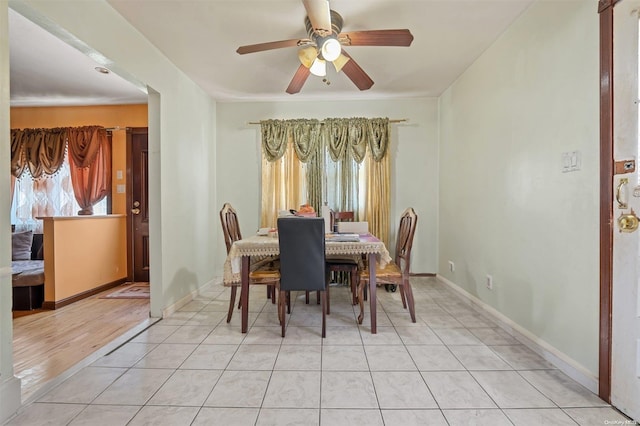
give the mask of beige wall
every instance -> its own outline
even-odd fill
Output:
[[[73,127],[91,125],[97,125],[113,129],[112,134],[112,214],[126,214],[126,192],[117,193],[117,185],[126,185],[126,127],[148,127],[148,109],[146,104],[140,105],[121,105],[46,107],[15,107],[10,109],[10,116],[11,128],[38,128]],[[122,171],[122,179],[117,178],[117,171]]]
[[[533,4],[440,98],[439,274],[499,313],[560,361],[580,375],[592,390],[597,389],[599,325],[599,135],[598,16],[593,2],[540,1]],[[580,151],[582,163],[581,170],[567,173],[561,171],[562,152]],[[486,274],[493,275],[493,291],[486,288]],[[455,261],[455,272],[449,272],[448,261]]]
[[[55,303],[117,281],[125,279],[127,274],[126,241],[126,215],[111,215],[109,216],[89,216],[44,218],[45,293],[45,303]]]
[[[261,192],[260,182],[261,164],[260,126],[247,123],[271,118],[284,119],[298,118],[371,117],[387,117],[391,119],[404,119],[408,121],[391,125],[391,241],[395,240],[400,215],[409,206],[414,207],[419,217],[412,253],[412,273],[435,273],[437,268],[437,247],[438,123],[437,98],[416,98],[409,99],[328,102],[314,101],[219,103],[217,119],[217,172],[219,176],[217,211],[221,208],[224,202],[230,202],[238,211],[242,232],[246,235],[256,231],[259,226]],[[216,242],[220,253],[226,253],[222,236]],[[217,273],[221,276],[223,256],[216,259]],[[221,227],[216,216],[215,225]]]

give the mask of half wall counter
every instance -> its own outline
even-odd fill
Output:
[[[127,277],[127,256],[126,215],[108,215],[57,217],[40,217],[43,221],[44,237],[45,280],[43,309],[55,309],[123,283]]]

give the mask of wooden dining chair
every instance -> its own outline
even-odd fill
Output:
[[[329,270],[326,264],[324,222],[324,218],[298,218],[284,217],[278,219],[278,227],[280,262],[280,286],[278,300],[278,311],[282,329],[281,334],[285,337],[286,320],[285,307],[290,299],[289,292],[294,291],[317,291],[321,296],[322,324],[322,337],[326,337],[326,320],[328,301]]]
[[[418,218],[413,208],[407,208],[401,216],[399,228],[397,236],[394,261],[390,262],[382,269],[378,267],[376,270],[376,284],[387,284],[397,285],[400,289],[401,297],[404,309],[409,309],[412,322],[416,323],[414,300],[413,294],[409,278],[410,272],[410,258],[412,245]],[[358,319],[358,323],[362,324],[363,301],[364,299],[363,294],[369,282],[369,271],[366,267],[359,273],[358,294],[358,298],[361,313]]]
[[[267,297],[271,299],[274,304],[276,300],[276,291],[278,287],[280,278],[279,270],[276,259],[269,258],[253,260],[250,266],[249,281],[250,285],[267,285]],[[225,203],[220,212],[220,217],[227,253],[228,254],[234,242],[242,239],[239,223],[236,211],[229,203]],[[241,286],[241,282],[237,281],[223,284],[232,288],[231,291],[229,307],[227,319],[228,324],[231,320],[235,304],[237,288]]]
[[[356,256],[337,256],[329,256],[327,259],[330,271],[337,280],[348,279],[352,295],[352,304],[357,305],[357,277],[358,271],[362,266],[362,262],[360,258]],[[347,211],[335,212],[331,209],[330,214],[330,223],[331,229],[335,231],[338,222],[354,222],[354,211]]]

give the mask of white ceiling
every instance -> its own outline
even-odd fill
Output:
[[[172,61],[216,100],[251,100],[370,99],[439,96],[534,0],[331,0],[331,8],[340,13],[344,20],[343,31],[408,28],[415,37],[411,47],[349,47],[348,52],[376,83],[370,90],[360,92],[347,77],[328,68],[329,86],[322,82],[322,78],[310,76],[299,94],[287,95],[285,90],[299,65],[296,48],[287,48],[243,55],[234,52],[241,45],[307,37],[304,25],[305,10],[300,0],[182,0],[107,0],[110,4]],[[93,61],[10,10],[11,82],[11,105],[78,105],[146,102],[146,95],[113,74],[105,75],[97,73]]]

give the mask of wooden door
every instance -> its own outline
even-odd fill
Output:
[[[127,164],[129,188],[127,205],[128,209],[129,273],[130,280],[134,282],[149,282],[149,225],[148,192],[148,128],[132,128],[127,130],[128,157]]]

